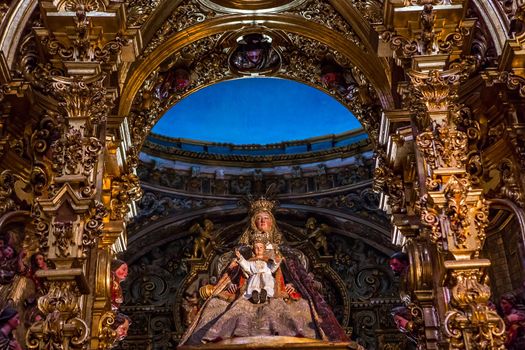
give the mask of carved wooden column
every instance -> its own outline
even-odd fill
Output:
[[[433,70],[426,72],[411,71],[410,75],[415,92],[425,104],[427,112],[423,117],[429,118],[420,123],[428,125],[417,137],[417,145],[425,160],[424,169],[428,175],[426,183],[427,196],[421,198],[421,220],[423,225],[430,229],[432,242],[436,244],[445,272],[437,288],[444,286],[445,295],[439,296],[445,307],[441,316],[444,321],[444,334],[448,339],[452,349],[473,348],[475,343],[482,344],[484,348],[498,349],[503,347],[504,331],[504,323],[494,310],[490,310],[487,304],[490,294],[486,269],[490,264],[490,260],[478,258],[485,239],[485,228],[488,222],[488,206],[483,198],[481,189],[474,186],[467,170],[467,154],[469,138],[466,132],[460,129],[462,118],[469,118],[468,109],[457,103],[457,89],[461,80],[467,73],[464,66],[459,66],[446,71]]]
[[[106,159],[115,155],[116,146],[107,147],[107,122],[117,96],[117,89],[110,86],[120,63],[121,49],[128,43],[116,29],[122,17],[124,4],[102,0],[86,1],[40,2],[45,27],[33,28],[49,60],[47,65],[38,67],[37,83],[47,93],[51,109],[48,113],[54,121],[56,135],[48,153],[42,157],[51,180],[36,202],[35,221],[40,241],[40,248],[55,265],[55,269],[37,272],[37,276],[49,282],[49,292],[38,299],[38,306],[45,318],[32,325],[27,334],[27,346],[32,349],[46,349],[58,347],[62,349],[83,349],[89,346],[90,337],[95,340],[90,343],[97,348],[101,320],[106,312],[112,312],[108,299],[110,294],[109,268],[113,255],[111,245],[116,241],[110,237],[123,234],[124,228],[122,215],[115,224],[113,212],[116,206],[121,214],[136,197],[120,189],[110,193],[110,200],[104,197],[105,174],[111,166]],[[137,182],[121,180],[120,188],[131,182],[136,194]],[[125,163],[119,166],[127,170]]]
[[[464,18],[465,10],[463,1],[440,2],[436,1],[391,1],[385,3],[384,24],[376,27],[384,43],[379,45],[379,54],[392,56],[408,78],[408,82],[398,82],[398,89],[403,99],[402,112],[407,114],[416,143],[414,152],[418,175],[413,188],[406,188],[406,177],[401,175],[404,170],[393,166],[400,155],[387,148],[384,163],[391,168],[392,178],[398,177],[401,181],[397,191],[403,193],[405,209],[396,211],[392,209],[394,226],[405,238],[411,264],[407,278],[408,285],[415,308],[415,319],[422,326],[418,331],[420,348],[433,349],[441,348],[462,349],[480,348],[499,349],[503,347],[504,325],[498,315],[486,306],[491,293],[485,273],[490,261],[479,258],[485,236],[484,230],[488,221],[488,207],[483,199],[482,190],[473,183],[467,170],[468,163],[467,154],[471,145],[467,130],[473,123],[468,109],[458,103],[457,93],[460,83],[477,69],[476,62],[464,54],[468,37],[475,20]],[[396,196],[391,180],[386,192],[389,197]],[[417,198],[413,202],[407,198]]]

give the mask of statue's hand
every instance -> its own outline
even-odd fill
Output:
[[[229,293],[234,294],[236,293],[238,289],[238,285],[231,283],[230,284],[227,288],[228,289],[226,289]]]
[[[295,287],[294,288],[293,284],[289,283],[285,285],[285,289],[286,293],[291,294],[296,292]]]

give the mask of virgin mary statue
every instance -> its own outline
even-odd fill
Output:
[[[319,284],[306,269],[306,257],[298,250],[287,245],[272,213],[276,203],[263,198],[250,203],[250,221],[239,239],[239,244],[235,251],[241,252],[236,259],[234,254],[230,254],[233,258],[222,274],[217,284],[205,294],[206,300],[195,319],[182,337],[180,346],[189,346],[210,343],[228,344],[245,343],[260,343],[262,339],[295,342],[320,341],[333,342],[347,342],[348,338],[319,291]],[[272,297],[261,299],[248,298],[247,287],[250,275],[238,265],[240,261],[253,261],[257,258],[262,267],[267,263],[277,267],[272,270]],[[253,252],[260,254],[260,250],[265,248],[264,262],[259,255],[254,256]],[[264,248],[259,247],[263,241]]]

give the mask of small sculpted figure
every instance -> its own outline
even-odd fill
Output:
[[[265,303],[268,298],[272,298],[274,294],[275,278],[271,275],[275,273],[281,262],[281,258],[278,256],[272,259],[264,255],[267,247],[263,241],[257,241],[253,243],[253,257],[248,260],[247,261],[237,249],[235,252],[239,263],[244,273],[248,276],[246,292],[244,293],[244,297],[251,300],[254,304]]]
[[[35,276],[37,271],[42,270],[48,270],[49,268],[46,261],[45,256],[41,253],[37,252],[30,257],[30,265],[29,276],[34,283],[35,284],[35,288],[38,293],[42,295],[47,292],[41,279]]]
[[[406,253],[402,252],[397,252],[392,255],[391,256],[389,260],[389,265],[392,271],[397,275],[404,275],[409,266],[409,261],[408,256]]]
[[[126,315],[122,313],[117,313],[115,319],[115,320],[111,327],[115,330],[116,334],[116,341],[114,345],[117,345],[117,342],[121,341],[127,336],[130,324],[131,324],[131,319]]]
[[[199,258],[199,253],[201,258],[207,258],[208,254],[208,242],[211,241],[213,245],[213,237],[212,233],[214,226],[213,222],[208,219],[204,219],[204,227],[197,223],[193,225],[190,229],[190,233],[197,235],[194,242],[193,253],[192,258]]]
[[[514,350],[525,349],[525,311],[520,309],[515,296],[511,293],[506,293],[500,297],[500,307],[503,313],[506,329],[506,336],[507,334],[505,345],[507,350]]]
[[[18,255],[13,246],[9,244],[5,238],[0,238],[0,284],[8,284],[12,283],[14,279],[17,274],[24,274],[27,270],[27,268],[23,261],[26,254],[23,250]]]
[[[7,307],[0,312],[0,350],[21,350],[23,349],[19,342],[14,338],[13,334],[19,325],[20,324],[20,320],[18,312],[15,308]]]
[[[317,226],[317,222],[315,218],[312,217],[307,220],[306,225],[306,231],[308,238],[313,240],[314,246],[322,255],[327,256],[329,255],[328,246],[326,236],[330,229],[329,229],[328,225],[324,224]]]
[[[118,259],[114,259],[111,263],[111,272],[112,282],[111,289],[112,309],[117,310],[123,302],[123,298],[122,289],[120,283],[126,279],[128,274],[128,265],[123,261]]]

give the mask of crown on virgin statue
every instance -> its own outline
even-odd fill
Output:
[[[266,199],[268,198],[262,197],[258,199],[250,202],[250,214],[254,214],[261,211],[273,212],[278,202],[271,200]]]

